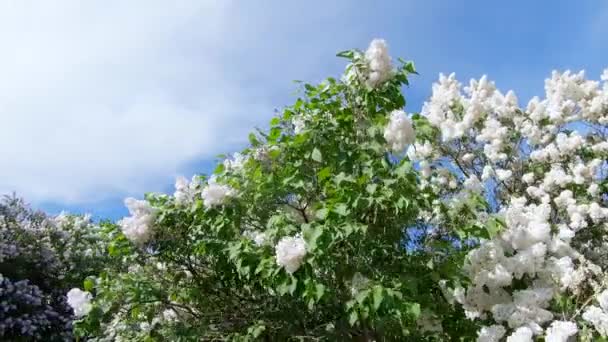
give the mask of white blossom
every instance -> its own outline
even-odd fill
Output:
[[[173,309],[166,309],[162,312],[162,316],[164,320],[168,322],[172,322],[177,321],[178,317],[178,316],[175,310]]]
[[[508,342],[533,342],[532,335],[533,337],[533,332],[530,328],[526,327],[521,327],[517,329],[505,340]]]
[[[368,71],[366,79],[366,84],[370,87],[374,88],[378,87],[392,77],[393,73],[391,58],[388,52],[388,48],[386,42],[381,39],[373,39],[365,53],[365,59],[368,65]]]
[[[575,323],[567,321],[554,321],[546,331],[545,342],[568,342],[569,338],[575,335],[578,331],[577,325]]]
[[[606,179],[608,144],[601,130],[608,124],[608,82],[586,81],[584,73],[553,72],[545,83],[546,97],[533,97],[525,108],[519,108],[515,94],[510,91],[503,95],[485,76],[463,88],[453,75],[441,75],[421,113],[442,135],[428,148],[436,153],[420,157],[417,142],[407,151],[410,159],[419,161],[421,171],[428,170],[429,183],[446,198],[441,200],[450,203],[461,199],[462,191],[448,192],[451,178],[461,179],[461,190],[480,191],[480,183],[487,187],[486,199],[499,211],[494,215],[505,224],[492,239],[480,241],[480,245],[468,254],[465,270],[472,282],[468,288],[460,290],[455,298],[462,306],[468,319],[482,319],[504,324],[514,331],[507,341],[532,341],[533,336],[544,336],[547,341],[566,341],[576,335],[578,328],[574,322],[553,321],[559,314],[550,304],[556,296],[581,295],[600,288],[599,282],[608,264],[605,243],[590,239],[588,233],[581,235],[584,230],[605,231],[608,213],[600,184]],[[582,315],[602,336],[608,333],[608,292],[596,294],[598,305],[587,308]],[[488,215],[485,208],[478,212],[480,219]],[[485,326],[480,332],[480,336],[488,332]],[[519,288],[512,288],[516,280]],[[608,70],[602,77],[608,79]]]
[[[237,152],[233,153],[233,154],[231,158],[226,158],[223,162],[223,163],[225,170],[230,171],[237,172],[241,170],[248,159],[248,157],[240,153]]]
[[[486,326],[482,327],[478,333],[477,342],[499,342],[501,338],[505,335],[506,329],[501,325],[491,325],[493,326],[486,327]]]
[[[267,245],[271,242],[270,241],[268,234],[264,232],[256,230],[248,230],[243,233],[244,236],[252,240],[255,244],[255,245],[260,247],[263,246]]]
[[[582,316],[584,320],[592,324],[599,334],[604,337],[608,336],[608,315],[605,311],[598,307],[594,305],[587,307]]]
[[[132,242],[140,245],[146,243],[152,238],[153,232],[152,226],[156,218],[157,210],[151,206],[146,200],[137,200],[133,198],[127,198],[124,202],[129,211],[131,216],[124,218],[118,222],[121,227],[123,234]]]
[[[410,160],[415,161],[422,161],[430,157],[433,152],[433,148],[430,142],[426,141],[422,143],[417,142],[409,146],[407,150],[407,155]]]
[[[350,282],[350,287],[351,295],[354,296],[360,291],[366,288],[370,282],[370,280],[359,272],[356,272],[353,276]]]
[[[528,173],[527,173],[522,176],[522,180],[526,183],[528,184],[532,184],[534,182],[535,178],[534,173],[530,173],[532,172]]]
[[[217,183],[216,177],[212,176],[209,180],[207,186],[203,188],[201,195],[203,199],[203,203],[205,207],[210,208],[218,206],[224,204],[227,198],[235,196],[235,190],[227,185]]]
[[[175,189],[174,196],[176,203],[181,204],[187,204],[192,202],[195,198],[201,184],[200,176],[193,176],[191,181],[188,181],[185,177],[181,176],[177,177],[175,184]]]
[[[88,314],[92,308],[91,299],[92,301],[92,295],[87,291],[83,291],[78,288],[72,288],[67,294],[67,302],[73,310],[76,317],[80,317],[84,316]]]
[[[497,169],[495,172],[499,180],[504,181],[505,181],[511,178],[512,174],[512,171],[510,170]]]
[[[406,114],[406,113],[400,110],[396,110],[390,113],[390,119],[384,131],[384,137],[388,144],[391,150],[398,153],[404,150],[406,146],[412,144],[415,139],[415,132],[412,123]]]
[[[307,253],[305,240],[299,235],[292,237],[285,237],[280,240],[275,247],[276,253],[276,261],[278,265],[284,267],[288,273],[294,273],[299,269]]]
[[[472,175],[468,177],[464,181],[463,185],[465,189],[475,193],[480,193],[484,190],[484,186],[482,182],[478,179],[476,175]]]

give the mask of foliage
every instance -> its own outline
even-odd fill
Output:
[[[413,130],[398,131],[410,121],[400,109],[406,104],[401,89],[415,71],[412,62],[402,62],[397,69],[386,68],[387,58],[384,42],[375,41],[366,54],[355,50],[339,54],[351,61],[343,81],[329,78],[317,85],[303,84],[302,96],[271,121],[269,130],[249,134],[250,146],[219,165],[211,178],[195,177],[190,184],[186,179],[178,179],[175,196],[148,194],[147,202],[127,201],[132,215],[119,222],[109,253],[121,267],[105,269],[97,279],[93,312],[79,323],[76,330],[82,335],[100,339],[183,340],[263,339],[282,340],[393,340],[408,336],[413,339],[447,336],[441,329],[433,329],[438,317],[449,315],[450,320],[462,316],[462,309],[451,307],[443,297],[438,279],[455,277],[456,264],[463,255],[449,243],[436,238],[424,248],[405,248],[415,242],[419,246],[423,234],[408,234],[412,231],[422,232],[418,218],[421,207],[428,207],[435,198],[434,194],[421,189],[412,163],[406,158],[398,158],[386,150],[385,127],[391,117],[402,115],[390,138],[413,141]],[[455,335],[475,334],[472,324],[445,324]],[[372,76],[379,81],[369,82],[373,72],[387,72],[391,74]],[[427,322],[425,329],[420,328],[420,316]]]
[[[104,224],[103,238],[109,241],[98,276],[85,278],[100,265],[88,260],[73,273],[85,280],[84,291],[72,289],[68,298],[77,313],[89,313],[74,323],[77,336],[97,341],[300,340],[414,340],[543,341],[604,340],[608,337],[607,241],[608,217],[608,69],[598,81],[586,80],[584,73],[555,72],[545,82],[546,97],[532,99],[525,108],[520,107],[514,92],[501,93],[485,76],[463,87],[453,75],[441,75],[421,112],[407,116],[402,88],[416,72],[413,63],[400,60],[395,68],[383,40],[374,40],[366,51],[350,50],[337,54],[350,62],[340,80],[329,78],[319,84],[303,84],[299,98],[270,121],[269,129],[249,134],[249,147],[224,159],[212,174],[177,179],[174,195],[147,194],[145,200],[126,199],[130,215],[115,224]]]
[[[0,338],[4,340],[28,340],[60,341],[72,339],[72,310],[67,304],[65,294],[69,288],[81,285],[84,278],[99,272],[104,261],[105,247],[98,227],[91,224],[86,217],[61,215],[55,218],[49,217],[43,213],[33,211],[21,200],[13,196],[4,198],[0,205],[0,300],[2,307],[0,314]]]
[[[463,88],[453,75],[441,75],[420,115],[414,118],[420,139],[408,150],[408,156],[419,164],[423,181],[435,193],[441,196],[450,210],[475,212],[475,227],[461,232],[460,237],[465,239],[470,235],[486,238],[468,254],[463,269],[470,279],[464,286],[453,284],[453,296],[463,307],[468,318],[485,325],[479,332],[479,341],[498,341],[505,335],[509,341],[531,341],[533,337],[544,337],[544,341],[567,341],[575,336],[582,340],[599,340],[608,334],[608,292],[606,288],[606,236],[608,213],[607,178],[608,140],[608,69],[602,76],[602,82],[587,80],[584,73],[555,72],[545,82],[546,98],[532,98],[525,109],[520,107],[514,92],[501,93],[485,76]],[[459,231],[459,227],[443,223],[444,217],[453,222],[456,212],[431,214],[431,222],[448,231]],[[487,204],[470,206],[471,201],[481,200]]]

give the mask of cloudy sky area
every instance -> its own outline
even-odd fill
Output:
[[[8,0],[0,2],[0,140],[0,193],[16,191],[36,207],[55,213],[63,209],[75,212],[91,212],[97,217],[117,218],[126,213],[121,200],[126,196],[141,197],[145,191],[171,192],[175,176],[211,171],[217,154],[239,150],[246,142],[246,135],[254,126],[264,127],[275,110],[294,101],[295,79],[316,82],[327,76],[337,76],[346,65],[334,53],[352,47],[365,48],[371,39],[379,37],[388,40],[392,55],[414,60],[421,75],[412,79],[413,84],[406,92],[408,112],[418,112],[439,72],[456,72],[461,82],[487,73],[502,90],[514,89],[524,105],[532,95],[542,94],[544,78],[554,69],[584,69],[595,79],[608,64],[608,4],[600,1],[513,1],[503,2],[473,1],[291,1],[54,1]]]

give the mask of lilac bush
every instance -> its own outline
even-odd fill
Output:
[[[106,248],[101,237],[101,228],[91,223],[88,217],[71,216],[64,214],[53,217],[30,209],[24,202],[13,195],[5,197],[0,204],[0,340],[15,340],[68,341],[73,340],[72,325],[75,315],[66,295],[69,289],[82,286],[84,280],[99,270],[103,262]]]

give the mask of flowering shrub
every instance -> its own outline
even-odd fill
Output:
[[[271,121],[269,130],[249,134],[250,146],[222,161],[210,177],[178,178],[174,195],[148,194],[144,200],[126,200],[131,215],[108,229],[110,262],[97,278],[91,295],[76,290],[71,298],[79,313],[89,312],[76,323],[76,334],[94,340],[406,340],[530,341],[541,338],[546,341],[599,340],[608,336],[608,289],[606,285],[608,197],[607,165],[608,153],[608,70],[599,82],[586,80],[583,73],[556,72],[545,82],[546,98],[534,98],[522,109],[514,92],[501,93],[485,76],[463,88],[453,75],[440,77],[420,114],[406,115],[402,88],[415,71],[412,62],[393,64],[384,41],[374,39],[367,51],[350,50],[338,54],[350,61],[341,80],[329,78],[317,85],[303,84],[303,95]]]
[[[504,95],[485,76],[479,80],[472,80],[464,90],[454,76],[441,76],[420,116],[416,117],[419,139],[408,151],[409,158],[418,162],[422,170],[422,185],[443,196],[443,204],[449,208],[457,208],[470,198],[482,199],[485,205],[476,207],[477,225],[487,231],[478,246],[468,253],[463,269],[470,280],[464,288],[457,284],[451,289],[455,300],[462,305],[469,319],[492,325],[480,329],[478,341],[498,341],[505,335],[508,341],[532,341],[533,336],[544,337],[546,341],[566,341],[571,337],[589,340],[604,338],[608,327],[604,311],[593,303],[598,302],[601,306],[606,287],[606,236],[608,212],[607,181],[608,135],[608,69],[600,82],[587,80],[583,73],[555,72],[545,82],[545,99],[533,98],[524,109],[519,107],[517,98],[511,90]],[[445,213],[429,213],[430,221],[440,225]]]
[[[63,214],[53,218],[39,212],[32,211],[21,200],[14,197],[5,197],[0,205],[0,340],[24,340],[63,341],[72,339],[72,322],[75,313],[70,306],[70,299],[66,297],[66,292],[73,287],[82,286],[84,278],[98,273],[104,261],[105,248],[99,227],[91,224],[87,217],[69,216]]]
[[[100,340],[255,339],[328,339],[332,340],[421,338],[425,336],[445,336],[438,313],[451,315],[451,321],[464,317],[462,309],[451,306],[443,297],[438,279],[452,277],[451,271],[465,254],[447,243],[426,246],[434,252],[405,247],[420,244],[421,234],[407,234],[420,228],[419,211],[436,199],[435,195],[420,188],[416,171],[408,159],[397,158],[416,137],[411,119],[402,109],[405,104],[401,89],[415,69],[411,63],[392,64],[384,41],[375,40],[367,52],[347,51],[339,54],[351,61],[342,81],[330,78],[317,85],[304,84],[300,98],[271,121],[269,130],[249,134],[250,146],[220,162],[212,177],[196,176],[190,182],[182,177],[177,180],[175,195],[148,194],[143,201],[127,200],[131,215],[120,222],[109,252],[120,267],[108,268],[100,275],[94,292],[91,313],[78,322],[77,330],[81,335]],[[445,327],[455,334],[475,336],[474,324],[465,322]]]

